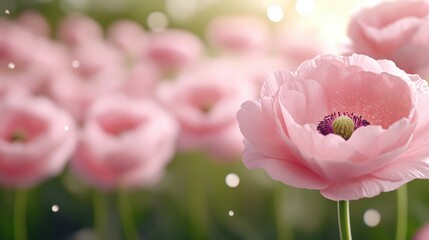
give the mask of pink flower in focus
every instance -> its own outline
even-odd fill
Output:
[[[135,187],[153,184],[159,181],[162,176],[165,167],[175,153],[175,147],[178,128],[176,121],[164,110],[154,103],[147,101],[133,100],[123,97],[110,97],[97,100],[91,108],[85,122],[74,158],[71,164],[76,173],[90,184],[104,190],[108,190],[120,187]]]
[[[249,82],[230,65],[225,62],[212,62],[195,66],[195,69],[184,72],[174,81],[166,83],[160,86],[159,93],[160,99],[175,116],[178,120],[181,126],[181,132],[179,138],[179,148],[183,151],[206,151],[213,156],[220,160],[227,161],[232,160],[240,154],[243,149],[242,142],[242,138],[235,118],[235,114],[240,105],[243,100],[254,96],[254,90],[253,85]]]
[[[379,195],[381,192],[392,191],[415,178],[429,178],[429,147],[429,109],[427,105],[429,98],[429,85],[417,75],[408,75],[388,60],[376,61],[364,55],[354,55],[347,57],[328,55],[321,55],[313,59],[302,63],[295,72],[281,71],[270,74],[262,89],[260,99],[256,101],[246,101],[236,115],[245,140],[245,150],[242,159],[248,168],[263,168],[272,178],[294,187],[320,190],[322,195],[333,200],[351,200]]]
[[[429,239],[429,223],[427,223],[424,225],[419,229],[418,230],[415,234],[413,238],[413,240],[425,240]]]
[[[204,47],[202,41],[197,36],[190,32],[178,29],[169,29],[161,32],[153,32],[148,35],[148,58],[161,67],[161,68],[169,70],[179,70],[194,64],[202,58]]]
[[[423,0],[416,0],[404,1],[399,0],[393,1],[382,2],[375,6],[362,8],[353,15],[348,28],[348,34],[352,42],[351,51],[368,55],[376,59],[389,59],[395,62],[398,67],[409,73],[429,74],[429,1]]]
[[[53,103],[46,99],[38,98],[8,98],[0,102],[0,111],[2,116],[0,120],[0,184],[4,186],[13,187],[30,187],[40,182],[45,179],[60,174],[74,149],[76,141],[76,135],[74,129],[74,123],[71,117],[64,111],[56,107]]]
[[[269,29],[266,23],[258,18],[249,16],[220,16],[215,18],[210,22],[206,33],[208,41],[215,47],[222,50],[244,53],[266,50],[269,34]]]

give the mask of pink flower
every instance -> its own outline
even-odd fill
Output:
[[[94,40],[75,45],[70,51],[71,58],[69,68],[65,71],[60,72],[53,78],[49,82],[49,95],[65,108],[74,116],[77,121],[82,121],[86,111],[93,101],[99,98],[119,91],[123,86],[126,76],[122,65],[123,55],[112,45],[102,40],[96,41]]]
[[[159,96],[162,101],[178,120],[181,126],[181,132],[179,138],[179,148],[183,151],[205,151],[215,157],[219,160],[228,161],[232,160],[243,151],[242,138],[235,118],[235,114],[240,105],[244,100],[252,97],[254,93],[253,85],[249,82],[243,76],[236,72],[234,67],[225,62],[220,62],[211,62],[195,66],[195,68],[183,73],[173,82],[168,82],[161,86],[159,90]]]
[[[419,229],[418,230],[415,234],[413,238],[413,240],[425,240],[429,239],[429,223],[427,223],[424,225]]]
[[[65,67],[67,56],[63,48],[55,42],[40,34],[35,34],[36,28],[30,30],[17,22],[6,19],[0,19],[0,85],[8,87],[5,88],[40,94],[44,92],[45,84],[50,77],[58,72],[61,72]]]
[[[427,105],[429,98],[429,85],[417,75],[408,75],[388,60],[376,61],[364,55],[354,55],[347,57],[328,55],[321,55],[313,59],[302,63],[295,72],[281,71],[270,74],[262,89],[259,101],[246,101],[236,115],[244,137],[245,149],[242,159],[248,168],[262,168],[273,178],[293,187],[319,190],[324,197],[334,200],[351,200],[379,195],[381,192],[392,191],[415,178],[429,178],[429,147],[429,109]]]
[[[287,65],[294,69],[298,66],[301,62],[314,57],[325,52],[328,48],[317,29],[314,29],[302,26],[286,26],[279,29],[274,40],[274,51],[279,53],[285,60]]]
[[[20,24],[36,34],[40,34],[39,35],[48,37],[50,33],[51,30],[49,25],[44,16],[39,13],[35,11],[30,10],[23,13],[19,15],[18,19],[17,19]]]
[[[222,50],[244,53],[266,50],[269,34],[269,29],[266,23],[258,18],[249,16],[220,16],[215,18],[210,22],[206,33],[208,41],[215,47]]]
[[[56,175],[60,173],[71,155],[75,145],[76,139],[72,118],[64,111],[56,107],[53,103],[46,99],[38,98],[8,98],[0,102],[0,111],[2,115],[0,119],[0,184],[4,186],[13,187],[30,187],[40,182],[45,179]]]
[[[153,32],[148,35],[148,58],[161,67],[161,68],[169,70],[179,70],[194,64],[202,58],[204,47],[202,41],[197,36],[190,32],[178,29],[169,29],[161,32]]]
[[[120,49],[130,56],[128,57],[137,59],[143,57],[146,53],[147,42],[146,35],[142,27],[136,22],[131,21],[127,20],[120,20],[110,25],[107,31],[107,39]]]
[[[96,21],[91,18],[87,16],[81,15],[76,14],[63,18],[59,24],[57,31],[58,31],[58,38],[63,42],[70,46],[74,46],[88,41],[99,40],[103,37],[103,31],[100,25]]]
[[[348,28],[348,34],[352,41],[351,50],[357,53],[365,54],[377,59],[389,59],[393,61],[402,69],[409,73],[429,73],[429,1],[423,0],[418,0],[402,1],[401,0],[382,2],[376,6],[363,8],[356,12],[352,18]]]
[[[166,165],[170,160],[175,152],[176,137],[178,132],[178,127],[176,121],[168,113],[155,103],[147,101],[133,100],[123,97],[111,97],[99,99],[90,109],[83,128],[76,152],[71,164],[76,173],[91,185],[105,190],[109,190],[119,187],[135,187],[153,184],[159,181]]]

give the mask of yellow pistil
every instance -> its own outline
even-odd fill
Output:
[[[346,140],[348,140],[351,136],[354,131],[354,122],[350,117],[346,116],[341,116],[337,118],[336,118],[332,124],[333,133],[338,135],[342,137]]]

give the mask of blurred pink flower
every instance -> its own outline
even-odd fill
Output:
[[[76,120],[80,122],[83,118],[92,102],[98,98],[111,94],[116,93],[123,88],[123,84],[126,78],[126,73],[123,64],[123,55],[113,45],[101,40],[84,42],[76,45],[70,49],[70,61],[69,68],[65,71],[60,72],[53,78],[49,82],[49,93],[51,97],[70,112],[74,116]]]
[[[30,94],[40,94],[44,92],[46,83],[48,79],[65,68],[67,60],[67,55],[65,49],[59,44],[40,34],[34,32],[35,29],[31,30],[15,21],[4,19],[0,19],[0,84],[8,89],[18,90],[22,92],[26,91]]]
[[[99,40],[103,38],[103,31],[100,25],[93,19],[87,16],[83,15],[75,14],[76,15],[71,15],[63,18],[59,23],[57,30],[58,39],[63,42],[70,46],[74,46],[88,41]]]
[[[213,156],[222,161],[228,161],[232,160],[240,154],[243,149],[242,138],[235,118],[235,114],[241,103],[246,99],[253,97],[255,93],[252,84],[244,78],[244,76],[237,72],[233,66],[221,60],[220,62],[214,61],[198,65],[188,71],[184,72],[175,80],[167,82],[159,87],[159,98],[175,116],[178,120],[181,126],[181,132],[179,138],[179,148],[183,151],[206,151]]]
[[[13,187],[30,187],[49,177],[55,176],[60,173],[71,155],[75,146],[76,140],[76,135],[74,129],[74,123],[71,117],[64,111],[56,107],[53,103],[46,99],[42,98],[8,98],[0,102],[0,111],[2,115],[0,119],[0,184],[4,186]]]
[[[313,29],[308,27],[300,26],[285,26],[278,29],[273,43],[273,51],[281,56],[285,59],[285,63],[292,69],[296,69],[296,68],[301,62],[314,57],[325,52],[327,49],[327,44],[325,43],[317,29]]]
[[[119,187],[135,187],[153,184],[161,179],[165,167],[175,153],[176,139],[178,132],[177,122],[164,110],[154,102],[139,100],[133,100],[120,96],[112,96],[97,100],[91,108],[84,124],[76,152],[71,164],[77,175],[81,177],[90,184],[103,190],[109,190]]]
[[[128,55],[128,57],[133,58],[132,60],[141,58],[146,55],[147,42],[147,38],[146,34],[141,26],[136,22],[131,21],[127,20],[121,20],[115,22],[108,27],[107,32],[107,39],[117,47]]]
[[[420,73],[429,74],[429,1],[423,0],[413,0],[407,1],[397,0],[393,1],[382,2],[375,6],[362,8],[353,15],[349,24],[348,30],[348,34],[352,42],[351,47],[351,51],[368,55],[376,59],[389,59],[395,62],[398,67],[409,73]]]
[[[242,132],[245,138],[245,150],[242,159],[248,168],[263,168],[272,178],[294,187],[320,190],[322,195],[333,200],[351,200],[379,195],[381,192],[392,191],[415,178],[429,178],[429,147],[429,109],[427,105],[429,98],[429,85],[417,75],[409,75],[395,66],[393,62],[386,60],[376,61],[364,55],[354,55],[347,57],[328,55],[321,55],[313,59],[302,63],[295,72],[281,71],[270,74],[263,87],[259,101],[246,101],[236,115]]]
[[[17,19],[18,23],[25,27],[29,30],[36,34],[47,37],[50,35],[51,30],[49,24],[46,20],[45,17],[38,12],[34,11],[28,10],[19,15]]]
[[[269,29],[267,24],[259,18],[250,16],[219,16],[210,21],[206,31],[206,36],[208,40],[215,48],[227,51],[243,53],[260,52],[268,49]]]
[[[203,55],[204,46],[201,40],[191,32],[178,29],[170,29],[160,32],[153,32],[148,35],[148,48],[147,50],[148,58],[163,69],[170,70],[179,70],[190,66],[196,63]]]
[[[418,229],[413,238],[413,240],[425,240],[429,239],[429,223],[426,223],[426,224],[422,226],[422,227]]]

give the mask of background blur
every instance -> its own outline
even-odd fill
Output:
[[[318,192],[294,189],[272,180],[262,170],[249,170],[244,167],[237,155],[235,161],[226,163],[217,161],[203,151],[178,152],[167,167],[165,175],[159,184],[152,187],[130,191],[130,207],[141,239],[244,239],[248,240],[273,239],[339,239],[337,220],[336,203],[323,198]],[[275,45],[273,40],[283,33],[293,36],[299,31],[299,38],[285,37],[281,42],[301,50],[318,48],[313,52],[326,52],[341,53],[346,42],[346,30],[349,17],[353,10],[362,5],[372,4],[377,1],[341,0],[233,0],[18,0],[0,0],[0,17],[14,20],[28,10],[37,11],[46,18],[52,29],[49,37],[55,39],[59,23],[65,16],[79,12],[92,18],[105,29],[117,20],[131,20],[141,25],[146,33],[161,32],[171,28],[181,28],[194,34],[203,41],[207,57],[229,55],[228,51],[220,53],[211,44],[207,36],[207,29],[212,19],[219,16],[255,16],[269,27],[270,54],[276,55],[288,48],[281,45]],[[94,195],[99,195],[106,200],[110,239],[122,239],[122,229],[118,215],[115,193],[101,193],[80,181],[67,168],[60,176],[49,179],[29,190],[28,195],[27,223],[29,239],[96,239],[94,233]],[[355,239],[394,239],[396,223],[396,196],[393,191],[371,199],[365,199],[351,202],[351,213],[352,231]],[[429,182],[420,180],[409,183],[409,225],[408,234],[410,239],[416,230],[429,220]],[[13,225],[12,216],[14,189],[0,189],[0,239],[13,239]],[[297,59],[291,54],[274,67],[295,69]]]

